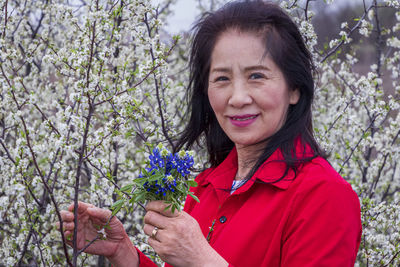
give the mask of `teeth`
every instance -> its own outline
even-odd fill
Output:
[[[256,115],[254,116],[242,118],[233,118],[233,120],[239,121],[243,121],[253,119],[257,117]]]

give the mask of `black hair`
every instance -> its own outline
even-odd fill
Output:
[[[292,168],[295,172],[299,165],[317,156],[323,156],[323,152],[319,147],[313,135],[311,107],[314,95],[313,66],[312,57],[305,44],[298,28],[291,18],[278,5],[260,0],[247,0],[230,2],[215,12],[210,12],[203,15],[194,26],[194,37],[189,61],[190,73],[189,89],[191,94],[189,109],[190,116],[188,124],[177,143],[177,149],[189,148],[195,143],[199,143],[204,136],[210,162],[212,168],[220,164],[232,149],[234,145],[219,125],[209,102],[207,94],[212,51],[218,38],[222,33],[232,29],[260,34],[265,42],[266,52],[282,72],[288,86],[289,90],[299,90],[300,97],[297,103],[289,106],[285,123],[276,133],[269,137],[263,150],[250,172],[246,177],[250,178],[256,171],[271,155],[276,149],[280,148],[287,167],[285,174]],[[299,153],[296,149],[296,140],[300,140],[304,157],[298,157]],[[307,144],[313,151],[314,155],[305,154]]]

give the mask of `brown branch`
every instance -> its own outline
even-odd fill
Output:
[[[39,216],[36,216],[35,221],[31,224],[30,229],[28,233],[28,235],[26,239],[25,240],[21,254],[19,259],[18,262],[17,266],[22,266],[22,262],[25,255],[27,251],[29,243],[33,233],[35,224],[36,224],[39,218]]]
[[[89,92],[87,95],[88,103],[89,107],[88,114],[86,118],[86,124],[83,137],[81,148],[79,154],[79,158],[78,162],[75,182],[74,203],[74,226],[75,224],[73,239],[73,266],[77,266],[77,261],[79,254],[77,247],[77,239],[78,217],[78,201],[79,195],[80,179],[82,167],[84,159],[85,150],[87,145],[87,141],[91,120],[95,108],[91,100]],[[92,34],[90,46],[90,52],[87,72],[86,75],[86,88],[89,88],[90,82],[90,73],[93,59],[94,55],[94,49],[96,33],[96,21],[94,21],[91,30]],[[96,1],[96,6],[98,11],[99,6],[98,5],[98,1]]]
[[[20,116],[21,121],[22,121],[25,134],[26,142],[27,140],[27,145],[31,153],[32,159],[35,167],[38,172],[45,187],[55,208],[56,212],[56,214],[60,222],[60,232],[63,243],[63,249],[66,259],[68,265],[72,267],[72,265],[69,259],[68,251],[66,245],[65,238],[62,229],[62,225],[63,225],[60,212],[58,208],[57,202],[55,201],[54,196],[45,179],[37,163],[35,154],[30,143],[29,132],[26,125],[24,118]],[[0,68],[4,78],[6,79],[8,85],[12,88],[12,86],[11,82],[5,72],[2,64],[0,64]],[[19,104],[13,91],[11,91],[11,93],[13,100],[17,106],[18,110],[21,110],[22,106],[20,105]]]
[[[378,183],[382,172],[384,167],[385,167],[386,161],[390,154],[390,152],[389,152],[384,155],[383,162],[378,171],[378,173],[376,177],[370,187],[370,198],[373,196],[374,192],[373,190],[377,188],[376,187]],[[392,146],[396,143],[397,139],[398,138],[400,134],[400,130],[399,130],[393,139],[391,143],[391,147]]]
[[[43,251],[41,247],[40,246],[40,241],[39,239],[36,231],[33,232],[34,237],[37,241],[37,243],[36,241],[37,245],[40,255],[41,260],[44,265],[45,261],[43,254]]]
[[[81,254],[83,252],[91,245],[96,241],[102,237],[102,234],[98,233],[98,235],[92,240],[81,249],[78,252],[78,254]],[[104,230],[106,226],[109,225],[109,224],[111,220],[114,216],[112,216],[114,215],[110,216],[108,220],[107,221],[107,222],[103,228]]]
[[[294,0],[291,6],[288,7],[288,9],[292,9],[293,7],[297,5],[298,0]]]
[[[61,136],[60,132],[58,130],[47,117],[44,113],[36,103],[32,103],[33,106],[38,110],[42,117],[44,121],[47,121],[52,129],[60,136]],[[22,79],[21,78],[20,82],[23,87],[25,92],[28,94],[30,94],[29,90],[27,88],[24,83]]]
[[[377,0],[374,0],[374,17],[376,25],[376,31],[377,33],[376,42],[377,56],[376,54],[377,66],[377,72],[379,79],[382,75],[381,72],[382,60],[381,60],[383,41],[382,34],[379,17],[378,16],[378,5]]]
[[[400,248],[393,256],[388,263],[384,265],[382,263],[381,267],[386,267],[390,265],[399,255],[400,253]],[[397,243],[399,243],[398,241]],[[397,248],[397,245],[396,246]]]
[[[364,13],[353,28],[348,32],[348,36],[350,36],[353,32],[359,28],[362,22],[366,16],[370,9],[374,8],[374,4],[371,4],[364,12]],[[345,42],[344,40],[341,40],[338,44],[325,55],[320,62],[321,63],[323,63],[325,61],[337,51]]]
[[[3,34],[3,38],[5,38],[7,25],[8,21],[8,9],[7,11],[8,4],[8,0],[5,0],[3,7],[4,9],[4,25]]]
[[[7,155],[10,160],[15,166],[16,162],[15,161],[10,154],[8,150],[3,141],[3,139],[0,139],[0,143],[5,151]]]
[[[27,142],[27,145],[31,153],[33,162],[45,187],[46,190],[49,194],[51,200],[55,208],[57,216],[60,222],[60,232],[62,237],[64,253],[65,254],[68,265],[72,266],[72,265],[69,259],[68,251],[66,245],[65,238],[62,229],[63,224],[62,221],[61,215],[56,201],[52,192],[43,176],[37,163],[35,154],[30,143],[29,132],[28,132],[26,124],[24,119],[21,115],[20,119],[22,120]]]
[[[41,203],[34,194],[28,183],[24,180],[24,182],[30,194],[33,198],[37,205],[40,206],[41,204]]]
[[[155,72],[155,70],[159,68],[160,67],[162,63],[161,62],[156,65],[152,67],[149,71],[142,79],[132,86],[133,88],[138,86],[140,85],[149,78],[149,76]],[[114,94],[115,95],[110,96],[109,98],[105,99],[93,104],[95,106],[97,106],[103,104],[103,103],[111,101],[114,97],[119,96],[128,92],[130,90],[128,89],[127,89]],[[175,42],[174,45],[170,47],[170,48],[165,55],[166,57],[170,55],[172,51],[176,44]]]
[[[89,160],[87,160],[91,166],[97,170],[101,175],[109,181],[122,193],[129,199],[131,199],[131,197],[128,193],[120,191],[120,187],[113,179],[109,179],[100,168],[95,165]],[[138,202],[135,203],[137,204],[145,210],[146,210],[144,205],[142,203]]]
[[[85,161],[86,160],[93,154],[97,147],[98,147],[102,144],[105,139],[111,135],[112,135],[112,132],[111,132],[106,135],[107,136],[102,137],[102,139],[95,145],[91,151],[87,153],[87,154],[84,158],[83,160]],[[118,126],[117,127],[122,124],[120,123],[116,125]]]
[[[305,16],[305,20],[308,21],[309,20],[308,13],[309,4],[311,1],[312,0],[307,0],[305,6],[305,12],[304,10]]]
[[[39,28],[40,28],[45,15],[44,12],[41,12],[41,15],[37,25],[35,29],[32,25],[31,25],[29,21],[27,23],[28,25],[31,29],[32,33],[31,37],[33,40],[36,36],[39,30]]]
[[[161,101],[159,83],[162,84],[162,80],[158,81],[156,74],[157,73],[153,73],[154,81],[156,92],[156,97],[161,121],[162,131],[165,137],[169,143],[173,152],[175,147],[173,142],[169,135],[168,130],[166,127],[165,122],[165,118],[163,113],[163,109]],[[145,13],[144,22],[146,26],[149,38],[150,37],[151,39],[151,34],[152,30],[150,27],[147,16],[147,13]],[[150,53],[153,63],[157,62],[156,61],[152,47],[150,47]],[[177,40],[174,40],[174,47],[177,42]]]
[[[341,167],[338,172],[340,175],[344,167],[344,165],[346,165],[352,156],[354,152],[364,138],[363,138],[365,134],[372,126],[377,117],[377,115],[373,120],[363,132],[361,137],[358,141],[357,143],[352,149],[350,153],[343,163],[342,162]]]
[[[79,190],[81,171],[83,163],[85,150],[87,142],[88,134],[90,126],[90,122],[94,111],[94,107],[93,106],[90,102],[90,97],[88,94],[87,98],[89,99],[89,112],[86,118],[86,124],[83,137],[81,148],[79,152],[79,157],[76,175],[75,182],[74,206],[74,222],[75,226],[79,225],[78,224],[78,204]],[[76,266],[77,262],[78,253],[77,244],[77,227],[74,228],[73,249],[73,266]]]

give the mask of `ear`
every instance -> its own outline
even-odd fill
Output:
[[[300,98],[300,93],[299,89],[296,88],[295,90],[290,90],[289,93],[289,104],[296,105]]]

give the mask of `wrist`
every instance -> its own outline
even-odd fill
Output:
[[[126,236],[120,243],[116,251],[112,256],[108,258],[113,267],[123,267],[127,266],[131,267],[133,266],[138,267],[139,265],[139,257],[136,249],[131,241],[127,235]]]
[[[200,257],[198,263],[201,263],[197,266],[202,267],[228,267],[229,263],[214,249],[207,243],[207,246],[203,247],[204,248],[202,257]]]

